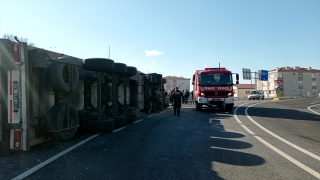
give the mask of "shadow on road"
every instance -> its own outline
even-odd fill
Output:
[[[296,120],[319,121],[320,123],[320,120],[319,115],[317,115],[311,112],[310,113],[293,109],[272,108],[252,107],[250,107],[248,110],[248,114],[252,117],[262,117],[273,118],[281,120],[281,119]],[[243,112],[245,107],[240,107],[238,112],[241,113],[241,108]]]

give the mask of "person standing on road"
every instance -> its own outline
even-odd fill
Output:
[[[170,98],[170,101],[173,107],[173,102],[174,104],[173,100],[173,96],[172,96],[175,90],[175,88],[173,88],[169,94]]]
[[[184,92],[184,104],[188,104],[188,100],[190,93],[187,88]]]
[[[179,87],[176,87],[174,92],[172,93],[173,101],[174,115],[180,116],[181,102],[181,101],[183,102],[184,101],[184,97],[182,92],[177,88]]]
[[[194,104],[193,95],[193,89],[190,93],[191,97],[191,104]]]

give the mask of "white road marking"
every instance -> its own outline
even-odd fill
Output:
[[[307,166],[301,163],[295,159],[288,155],[283,152],[270,144],[264,140],[260,137],[256,135],[253,135],[255,138],[268,147],[277,153],[291,162],[304,170],[308,172],[312,175],[319,179],[320,179],[320,174]],[[247,132],[251,134],[252,131],[244,125],[241,124],[241,125]],[[245,104],[240,104],[234,111],[234,116],[237,117],[236,114],[237,109],[243,105]],[[247,109],[252,106],[252,105],[245,109],[245,112],[247,116],[248,116],[253,120],[249,115],[247,115]],[[259,124],[261,127],[259,128],[263,127]],[[244,128],[245,127],[247,128]]]
[[[308,172],[312,175],[318,178],[319,180],[320,178],[320,174],[307,166],[301,163],[295,159],[288,155],[282,151],[273,146],[258,136],[253,136],[268,147],[270,148],[294,164]]]
[[[12,179],[13,180],[19,180],[25,178],[31,174],[45,166],[50,163],[64,155],[76,148],[93,139],[101,134],[101,133],[97,134],[94,135],[88,138],[65,150],[57,154],[43,162],[37,165],[21,174]]]
[[[142,121],[144,119],[139,119],[141,120],[137,120],[133,123],[137,123]]]
[[[317,112],[311,109],[311,107],[313,107],[319,105],[320,105],[320,104],[315,104],[317,105],[313,105],[306,108],[309,108],[307,109],[314,113],[320,115],[320,113]]]
[[[148,116],[148,118],[150,118],[154,116],[155,115],[152,115]]]
[[[255,133],[253,132],[248,128],[244,125],[240,125],[250,134],[255,135]]]
[[[255,121],[249,116],[247,112],[248,108],[249,108],[254,105],[257,105],[255,104],[249,106],[245,109],[245,113],[249,120],[251,121],[260,128],[269,134],[281,141],[302,152],[310,156],[319,161],[320,161],[320,157],[300,147],[292,143],[277,135],[267,129]]]
[[[117,132],[124,129],[125,128],[126,128],[126,126],[121,128],[119,128],[111,132]]]

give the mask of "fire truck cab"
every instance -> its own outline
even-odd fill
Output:
[[[198,111],[202,110],[203,105],[206,105],[207,107],[211,107],[215,105],[221,109],[230,112],[232,111],[234,104],[233,78],[233,73],[222,66],[218,68],[206,68],[203,70],[196,70],[193,76],[192,81],[194,96],[193,96],[196,108]],[[239,84],[239,76],[240,75],[236,74],[236,84]]]

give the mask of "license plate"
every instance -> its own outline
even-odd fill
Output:
[[[223,99],[219,98],[213,98],[212,101],[223,101]]]

